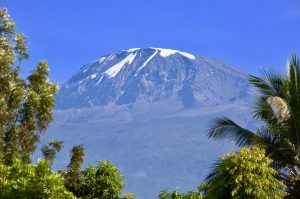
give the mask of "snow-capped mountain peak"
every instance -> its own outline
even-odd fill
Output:
[[[228,65],[215,60],[204,57],[195,56],[191,54],[177,50],[149,47],[151,48],[134,48],[117,52],[103,56],[93,62],[82,67],[81,70],[62,86],[57,98],[57,108],[63,108],[97,106],[104,106],[112,103],[118,105],[130,104],[132,105],[139,101],[143,101],[143,103],[151,103],[160,101],[175,100],[180,101],[184,108],[207,104],[218,104],[222,97],[222,102],[232,100],[232,94],[246,88],[247,82],[242,73],[232,68]],[[237,90],[228,87],[233,83],[237,85]]]
[[[139,50],[140,50],[140,48],[130,48],[132,49],[124,50],[125,51],[129,52],[133,52]]]
[[[160,52],[159,54],[163,57],[167,57],[174,54],[178,53],[190,59],[195,59],[195,56],[191,54],[184,52],[183,52],[176,50],[161,48],[151,48],[154,49]]]

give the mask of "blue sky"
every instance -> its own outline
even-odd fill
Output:
[[[24,1],[16,0],[1,0],[0,7],[8,7],[11,17],[16,21],[18,30],[28,36],[31,59],[23,63],[23,75],[32,69],[41,58],[48,60],[51,70],[51,78],[62,83],[69,79],[83,65],[105,54],[116,51],[136,47],[161,47],[181,50],[197,55],[213,57],[223,60],[247,72],[257,75],[259,70],[265,68],[273,68],[278,71],[284,71],[287,60],[294,51],[300,55],[300,1],[296,0],[181,0],[97,0],[76,1],[72,0],[28,0]]]

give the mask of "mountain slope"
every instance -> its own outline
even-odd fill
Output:
[[[248,128],[253,128],[253,122],[249,116],[253,91],[246,80],[246,74],[224,63],[209,58],[196,56],[175,50],[156,48],[146,48],[142,49],[130,49],[106,55],[82,67],[79,72],[63,85],[57,97],[57,104],[55,114],[55,120],[42,142],[53,138],[65,141],[65,147],[54,164],[55,168],[64,168],[68,162],[67,156],[73,144],[84,144],[86,151],[85,166],[89,164],[95,164],[98,159],[110,160],[120,169],[125,178],[126,190],[136,193],[138,199],[151,199],[156,197],[161,189],[173,189],[178,186],[183,191],[194,188],[201,182],[210,169],[210,165],[221,155],[236,148],[233,144],[208,140],[205,131],[209,123],[213,118],[221,116],[228,116]]]
[[[157,48],[146,48],[144,49],[131,49],[104,56],[97,60],[81,68],[80,72],[74,75],[62,88],[57,98],[57,108],[62,109],[78,107],[101,106],[109,104],[132,104],[142,100],[145,103],[150,103],[167,100],[171,98],[177,97],[185,107],[191,107],[195,105],[215,105],[221,103],[226,103],[248,96],[248,85],[243,73],[233,69],[223,63],[203,57],[196,57],[190,54],[174,50]]]

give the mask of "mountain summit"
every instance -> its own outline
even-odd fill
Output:
[[[247,75],[227,64],[216,60],[197,56],[176,50],[157,48],[135,48],[106,55],[82,67],[79,72],[63,85],[57,96],[57,105],[53,122],[42,142],[53,139],[64,141],[64,148],[58,156],[53,166],[58,169],[64,168],[68,163],[67,156],[72,146],[82,144],[86,147],[85,165],[94,164],[99,160],[110,160],[120,169],[125,178],[126,190],[137,194],[137,199],[155,199],[160,190],[180,188],[183,192],[189,189],[196,188],[209,172],[211,166],[218,157],[230,150],[236,150],[234,144],[208,140],[205,132],[210,121],[216,117],[227,116],[247,128],[251,128],[254,122],[248,117],[250,100],[253,93],[247,81]]]
[[[82,67],[79,72],[63,85],[57,97],[57,108],[61,109],[85,107],[98,106],[104,106],[110,104],[123,105],[134,104],[138,102],[149,103],[170,100],[176,100],[180,102],[184,108],[190,108],[199,105],[214,105],[234,101],[243,96],[247,97],[248,84],[243,73],[222,62],[204,57],[199,57],[188,53],[170,49],[156,48],[134,48],[106,55]]]

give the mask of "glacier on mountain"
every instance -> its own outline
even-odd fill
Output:
[[[137,54],[129,54],[128,56],[118,63],[106,70],[104,73],[108,75],[110,78],[115,77],[126,63],[131,64],[134,59],[136,55]]]
[[[183,52],[176,50],[161,48],[152,48],[159,51],[161,56],[166,57],[167,57],[174,54],[178,53],[190,59],[195,59],[195,56],[191,54],[184,52]]]
[[[146,66],[151,60],[158,52],[159,51],[155,51],[143,64],[143,65],[138,68],[137,72],[138,72]]]

